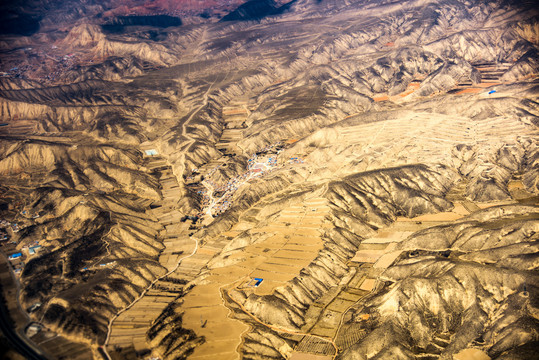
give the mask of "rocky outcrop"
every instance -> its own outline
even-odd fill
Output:
[[[28,262],[22,275],[22,300],[27,307],[37,302],[44,304],[39,313],[46,325],[86,342],[103,341],[109,318],[119,309],[128,305],[152,279],[166,272],[155,259],[163,245],[157,240],[161,225],[145,218],[144,207],[134,199],[130,203],[118,196],[85,195],[77,192],[45,187],[33,194],[34,201],[31,208],[43,216],[29,222],[19,235],[22,243],[30,245],[37,239],[45,250],[41,256]]]
[[[4,176],[14,176],[30,169],[34,172],[42,172],[48,174],[41,181],[40,186],[59,186],[83,191],[93,189],[101,191],[122,191],[150,199],[157,199],[161,196],[156,188],[159,183],[150,175],[139,172],[140,154],[131,150],[117,150],[108,146],[69,146],[65,144],[57,143],[56,145],[36,142],[29,142],[21,145],[13,144],[0,160],[0,174]]]
[[[467,347],[479,348],[494,359],[507,351],[516,355],[523,352],[522,344],[537,342],[537,333],[534,329],[537,319],[533,299],[538,279],[536,274],[537,252],[535,248],[537,237],[536,207],[515,206],[495,207],[475,213],[468,218],[448,226],[431,228],[414,234],[399,245],[399,249],[408,250],[415,256],[402,260],[384,272],[380,277],[386,282],[387,290],[381,291],[356,311],[354,317],[359,320],[362,314],[369,314],[374,320],[374,331],[342,354],[341,359],[365,359],[369,356],[385,356],[396,354],[409,359],[415,353],[447,359]],[[392,342],[384,342],[385,335],[392,337]]]
[[[539,61],[538,59],[539,55],[537,49],[531,49],[525,53],[502,75],[501,80],[508,83],[523,80],[529,78],[531,74],[537,74],[539,71]]]
[[[326,195],[332,209],[331,222],[335,225],[335,229],[324,233],[324,247],[310,264],[302,270],[300,275],[292,280],[285,286],[275,289],[272,295],[260,296],[252,294],[248,296],[237,290],[228,294],[243,305],[246,310],[265,323],[272,324],[288,330],[300,330],[305,323],[305,317],[310,305],[324,294],[331,288],[336,286],[348,272],[347,262],[354,254],[362,239],[372,233],[374,229],[385,226],[394,220],[396,215],[413,217],[422,214],[440,211],[452,205],[442,198],[452,181],[444,170],[433,170],[422,167],[401,168],[403,169],[385,170],[351,176],[342,181],[331,184]]]
[[[427,96],[439,91],[447,91],[454,87],[460,82],[471,81],[472,84],[477,84],[480,80],[480,75],[478,71],[474,69],[470,64],[462,60],[455,62],[448,62],[432,73],[422,82],[417,95],[423,96]]]
[[[334,183],[327,196],[336,212],[349,219],[355,218],[355,223],[359,222],[367,227],[376,230],[389,224],[398,216],[415,217],[422,214],[440,212],[451,208],[452,204],[443,198],[456,179],[456,175],[449,169],[442,167],[432,169],[422,166],[411,166],[394,169],[370,172],[348,177],[345,181]]]
[[[108,81],[116,81],[128,77],[136,77],[142,75],[145,70],[154,68],[152,64],[138,59],[139,58],[126,56],[124,57],[115,57],[107,59],[105,62],[93,65],[86,66],[74,69],[66,74],[63,80],[70,83],[81,82],[92,79],[100,79]]]
[[[187,357],[193,350],[197,346],[203,343],[205,339],[196,335],[193,331],[182,328],[181,300],[170,304],[155,321],[153,325],[148,332],[148,338],[153,348],[158,351],[166,357]]]
[[[66,46],[74,47],[91,46],[104,39],[105,37],[98,25],[83,23],[72,28],[67,35],[63,40]]]
[[[27,195],[27,207],[19,221],[20,231],[15,236],[21,246],[31,246],[38,241],[44,250],[40,256],[29,261],[22,274],[22,301],[27,307],[37,302],[44,304],[38,312],[45,324],[66,334],[77,341],[103,342],[109,318],[119,309],[127,305],[156,277],[166,271],[155,259],[163,247],[158,237],[162,226],[147,216],[145,212],[150,201],[161,199],[157,181],[152,174],[141,172],[141,154],[131,150],[119,150],[109,146],[89,146],[31,141],[24,144],[13,143],[6,148],[0,161],[0,175],[5,183],[22,185],[17,179],[26,174],[27,186],[36,189]]]

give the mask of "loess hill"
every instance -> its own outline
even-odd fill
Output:
[[[385,1],[295,0],[291,2],[252,1],[177,12],[181,4],[67,2],[34,1],[23,7],[13,3],[13,15],[39,18],[39,26],[21,34],[2,28],[0,52],[0,218],[18,226],[2,247],[27,254],[19,276],[23,309],[40,304],[30,317],[73,343],[86,343],[89,357],[100,358],[100,345],[114,359],[154,355],[166,359],[301,359],[316,355],[321,359],[430,359],[531,359],[538,344],[539,249],[539,36],[538,13],[534,1]],[[27,252],[36,243],[42,246],[36,255]]]

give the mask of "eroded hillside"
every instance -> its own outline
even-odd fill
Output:
[[[300,359],[315,355],[322,359],[464,359],[472,355],[487,359],[527,359],[539,340],[537,331],[539,147],[537,11],[532,2],[430,1],[299,1],[244,4],[218,22],[217,14],[183,22],[140,3],[137,18],[88,3],[66,18],[47,12],[41,30],[30,36],[10,35],[1,41],[3,74],[0,80],[0,214],[6,231],[5,252],[23,254],[23,264],[16,262],[21,286],[20,301],[34,321],[72,341],[90,345],[94,358],[160,357],[164,359]],[[24,67],[7,68],[15,59],[24,60]],[[48,343],[37,335],[31,338],[39,345]]]

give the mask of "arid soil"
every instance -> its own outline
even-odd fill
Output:
[[[538,11],[530,1],[385,1],[297,0],[286,2],[120,2],[34,2],[18,9],[28,14],[42,13],[37,30],[25,33],[1,30],[0,52],[0,218],[8,238],[1,247],[7,254],[24,253],[24,265],[18,264],[23,309],[38,304],[30,318],[72,342],[90,346],[93,358],[232,359],[433,359],[531,359],[539,342],[537,300],[538,283],[539,200]]]

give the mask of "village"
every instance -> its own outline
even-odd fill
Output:
[[[13,240],[15,234],[19,232],[21,228],[19,223],[11,222],[5,219],[0,219],[0,247],[3,253],[6,254],[14,273],[18,277],[20,277],[25,264],[29,259],[38,255],[42,251],[43,247],[38,241],[34,241],[32,244],[26,245],[20,248],[17,247],[17,242]],[[31,216],[29,214],[25,209],[19,213],[23,216],[36,219],[40,214],[35,214]]]
[[[16,329],[37,345],[47,354],[65,356],[69,354],[70,358],[77,360],[91,360],[91,352],[86,345],[72,342],[40,323],[32,321],[29,315],[35,312],[43,305],[39,302],[34,303],[25,309],[21,308],[17,298],[20,277],[26,263],[46,250],[38,241],[19,247],[17,241],[14,240],[16,234],[21,230],[22,224],[9,221],[5,219],[0,219],[0,272],[3,288],[3,295]],[[18,211],[18,215],[32,219],[38,218],[40,214],[32,214],[26,210]]]
[[[190,183],[190,189],[195,189],[197,194],[202,198],[201,203],[202,210],[196,216],[202,219],[205,215],[213,217],[216,217],[224,213],[233,205],[235,193],[242,187],[256,178],[267,175],[278,169],[291,164],[300,164],[304,161],[300,158],[294,157],[284,160],[279,159],[279,156],[285,146],[283,142],[278,143],[268,146],[255,153],[248,159],[247,170],[243,173],[230,179],[225,183],[218,183],[212,179],[212,175],[224,164],[220,164],[209,170],[204,178],[200,183]],[[188,179],[193,178],[193,175],[198,174],[197,169]]]
[[[22,48],[4,57],[0,73],[0,77],[21,78],[39,81],[44,84],[54,84],[67,72],[76,68],[82,65],[90,65],[95,62],[91,59],[87,59],[81,54],[72,52],[64,53],[57,45],[37,46]]]

